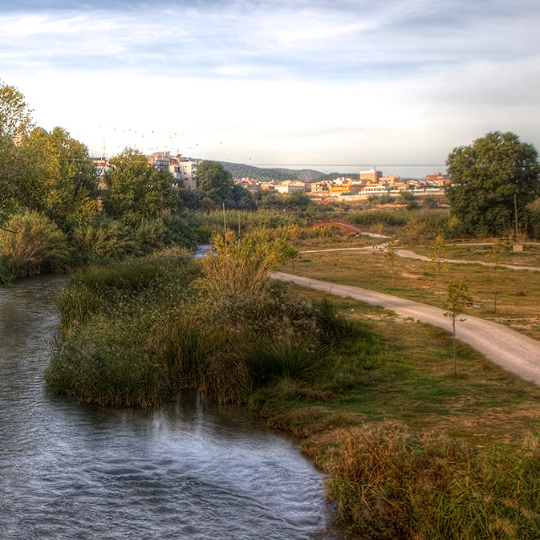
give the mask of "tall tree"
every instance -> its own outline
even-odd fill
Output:
[[[14,87],[6,85],[0,82],[0,204],[16,195],[18,179],[21,169],[16,146],[27,133],[31,125],[31,113],[21,93]]]
[[[0,136],[6,136],[12,139],[16,139],[25,135],[31,127],[31,112],[26,103],[22,94],[15,87],[6,85],[0,82]]]
[[[109,160],[110,168],[105,175],[104,179],[106,186],[102,196],[104,209],[109,216],[130,221],[135,221],[141,218],[156,218],[166,210],[174,208],[178,205],[178,193],[173,189],[174,177],[167,171],[160,171],[148,163],[147,158],[137,150],[127,148],[119,155]]]
[[[480,139],[475,140],[472,145],[455,148],[447,158],[447,168],[452,182],[445,190],[451,205],[451,212],[460,219],[467,233],[485,236],[489,235],[502,236],[512,230],[515,218],[515,202],[518,207],[518,221],[524,224],[526,220],[526,207],[540,192],[538,153],[533,145],[521,142],[514,133],[493,132]]]
[[[232,189],[234,184],[232,174],[224,169],[223,165],[217,162],[211,161],[202,161],[197,168],[197,174],[198,188],[217,204],[221,206],[223,204],[233,206]]]
[[[85,220],[97,214],[97,173],[85,145],[72,138],[66,130],[57,127],[50,133],[40,128],[35,129],[23,139],[18,149],[23,165],[18,184],[18,199],[27,207],[44,213],[51,219],[61,226],[66,226],[69,222]]]

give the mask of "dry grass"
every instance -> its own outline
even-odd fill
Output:
[[[334,388],[335,397],[320,404],[330,412],[340,412],[351,415],[350,419],[366,422],[377,422],[388,419],[402,422],[415,431],[435,430],[453,437],[465,438],[477,447],[500,441],[518,445],[527,433],[540,426],[540,389],[504,371],[465,345],[458,345],[458,377],[453,376],[452,346],[451,335],[439,329],[396,316],[389,312],[348,298],[333,297],[333,301],[341,314],[358,321],[370,332],[380,336],[380,342],[365,352],[366,356],[378,355],[379,361],[362,372],[346,371],[340,376],[340,370],[351,364],[361,365],[367,359],[362,357],[364,353],[353,348],[340,351],[333,373],[337,380],[341,377],[349,382],[359,378],[350,388]],[[322,292],[295,287],[301,297],[315,300],[325,296]],[[295,400],[291,399],[288,404],[296,406]]]
[[[432,262],[401,258],[396,259],[395,284],[392,288],[392,273],[389,263],[380,251],[322,251],[328,249],[328,243],[317,245],[312,241],[308,247],[302,247],[299,251],[310,250],[310,253],[301,253],[295,264],[295,274],[337,283],[357,286],[389,293],[434,305],[441,305],[444,300],[444,295],[437,302],[437,276],[435,267]],[[540,276],[537,272],[497,268],[498,293],[496,314],[494,310],[494,274],[490,267],[473,264],[447,264],[447,270],[442,276],[442,289],[443,294],[447,281],[467,278],[475,307],[471,312],[476,316],[502,323],[536,339],[540,339],[540,315],[538,308],[540,301]],[[490,247],[473,246],[466,249],[462,247],[448,249],[447,259],[484,259]],[[509,253],[507,259],[509,264],[534,264],[540,266],[540,249],[529,248],[524,255]],[[350,247],[362,247],[362,242],[350,237]],[[292,272],[288,265],[283,267],[283,271]],[[421,253],[422,249],[411,249]],[[347,242],[340,242],[341,248]],[[424,248],[426,256],[429,250]]]

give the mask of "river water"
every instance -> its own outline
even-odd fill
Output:
[[[194,395],[162,408],[151,410],[107,410],[81,405],[67,398],[50,396],[44,391],[43,378],[50,342],[59,322],[51,304],[65,277],[44,277],[19,282],[9,287],[0,287],[0,539],[281,539],[335,539],[343,537],[332,525],[331,513],[325,502],[321,476],[310,462],[302,457],[294,441],[271,432],[257,416],[248,411],[216,406]]]

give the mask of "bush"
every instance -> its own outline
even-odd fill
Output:
[[[423,207],[429,209],[434,209],[438,208],[439,205],[436,199],[432,197],[427,197],[423,200],[422,205]]]
[[[212,253],[208,253],[200,260],[204,276],[198,280],[195,284],[199,289],[212,296],[227,296],[252,297],[262,294],[267,289],[270,275],[281,263],[294,254],[294,248],[283,239],[276,239],[271,242],[268,231],[261,230],[249,233],[237,239],[232,232],[228,232],[226,236],[218,235],[213,237],[214,248],[217,256]]]
[[[135,246],[128,233],[124,225],[119,221],[104,219],[106,220],[98,220],[92,223],[79,226],[73,231],[71,239],[72,244],[76,251],[83,255],[83,262],[89,263],[110,260],[118,260],[135,251]]]
[[[424,538],[432,540],[467,538],[483,539],[502,538],[540,538],[540,499],[537,494],[540,484],[540,435],[532,434],[519,451],[509,446],[499,446],[490,451],[480,451],[461,441],[432,433],[414,434],[399,423],[384,423],[375,425],[366,425],[343,436],[337,445],[322,450],[311,446],[304,447],[331,477],[328,487],[330,496],[336,498],[341,516],[353,529],[381,538]]]
[[[304,342],[289,336],[282,339],[268,339],[256,346],[247,357],[247,363],[258,382],[266,382],[278,378],[289,378],[295,380],[312,380],[325,359],[325,350],[318,347],[316,343]]]
[[[69,264],[70,258],[70,252],[66,237],[57,225],[45,216],[35,212],[29,212],[24,214],[17,214],[10,219],[5,228],[0,230],[0,255],[2,262],[2,275],[20,277],[36,275],[45,272],[63,272]]]

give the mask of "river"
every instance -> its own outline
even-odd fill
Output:
[[[82,405],[70,399],[47,395],[43,385],[43,376],[48,360],[48,351],[58,324],[52,300],[66,278],[50,276],[25,280],[0,289],[0,536],[1,540],[22,539],[214,539],[335,539],[343,537],[333,525],[331,512],[325,500],[321,474],[301,455],[296,441],[271,432],[257,416],[246,410],[217,406],[197,396],[188,396],[161,408],[150,410],[108,410]]]

